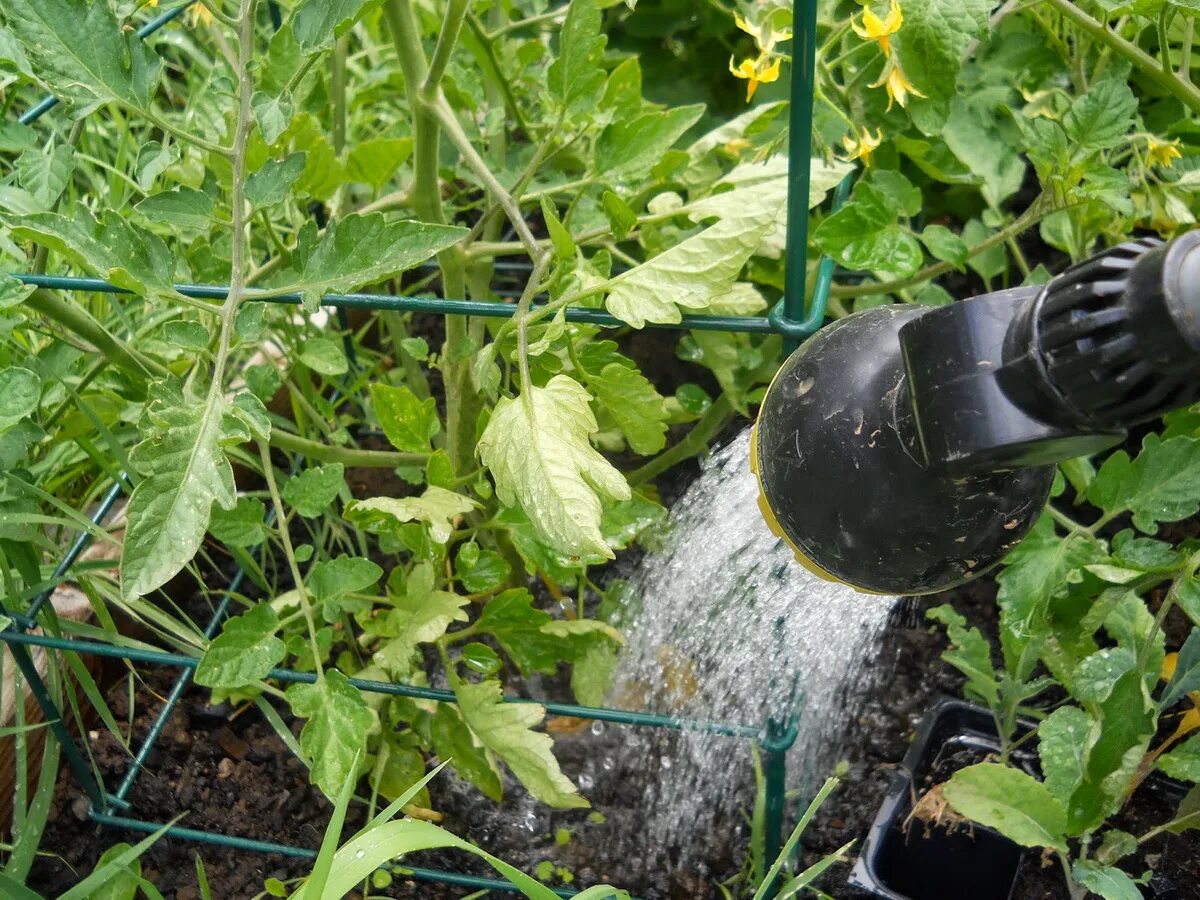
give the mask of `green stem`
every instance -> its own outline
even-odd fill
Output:
[[[727,396],[722,394],[705,412],[684,438],[628,475],[627,479],[630,485],[635,487],[661,474],[675,465],[705,451],[713,438],[724,426],[732,414],[732,406]]]
[[[271,446],[283,450],[296,453],[309,459],[325,463],[341,463],[348,467],[375,468],[395,468],[401,466],[423,466],[428,460],[428,454],[368,450],[330,445],[302,437],[293,433],[273,428],[270,439]]]
[[[1124,59],[1150,80],[1182,102],[1193,111],[1200,112],[1200,89],[1190,83],[1185,83],[1168,70],[1164,71],[1159,62],[1132,43],[1114,32],[1069,0],[1047,0],[1049,4],[1097,41],[1111,48],[1114,53]]]
[[[467,0],[448,0],[446,11],[433,55],[429,63],[427,74],[421,88],[422,97],[427,102],[432,102],[438,97],[440,83],[457,42],[466,13],[468,4]]]

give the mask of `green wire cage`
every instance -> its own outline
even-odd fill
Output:
[[[0,599],[0,612],[8,621],[0,634],[58,742],[69,770],[89,800],[88,817],[100,825],[146,833],[158,832],[166,824],[132,816],[128,797],[190,681],[200,658],[180,653],[125,647],[97,640],[62,638],[50,600],[54,587],[67,578],[92,538],[83,530],[56,565],[45,589],[22,611],[11,609]],[[62,707],[53,699],[30,654],[33,647],[178,669],[174,682],[119,786],[109,792],[91,767],[69,731]],[[797,0],[795,5],[794,50],[790,89],[786,268],[784,297],[763,317],[686,315],[679,324],[656,327],[782,335],[786,353],[822,326],[835,263],[829,258],[820,259],[808,303],[806,262],[817,0]],[[765,797],[765,858],[773,859],[779,852],[786,823],[786,754],[795,741],[800,710],[795,698],[790,708],[777,710],[764,722],[752,724],[685,719],[652,713],[507,697],[506,702],[539,702],[549,714],[630,726],[693,731],[757,742],[762,754]],[[365,294],[325,295],[320,305],[335,310],[344,324],[349,309],[380,310],[504,318],[513,316],[515,305],[428,297]],[[313,849],[172,825],[165,830],[168,837],[241,850],[315,860]],[[517,891],[510,882],[453,871],[402,865],[405,877],[481,890]],[[14,273],[25,284],[61,292],[126,293],[123,289],[100,279]],[[457,702],[451,691],[351,678],[350,683],[364,692],[452,703]],[[210,640],[218,631],[247,574],[240,568],[224,591],[203,633]],[[566,320],[610,327],[625,324],[601,309],[567,308]],[[105,493],[90,520],[98,527],[127,488],[118,478]],[[176,19],[192,2],[187,2],[163,12],[137,30],[143,39]],[[195,298],[222,299],[228,291],[223,285],[177,284],[180,293]],[[51,95],[19,117],[20,124],[33,124],[60,102]],[[313,683],[316,675],[279,668],[267,677],[283,683]],[[851,184],[849,175],[834,192],[833,207],[843,204]],[[261,302],[299,304],[300,296],[273,296]],[[280,26],[280,13],[274,2],[268,3],[274,27]],[[557,894],[567,898],[577,891],[555,888]]]

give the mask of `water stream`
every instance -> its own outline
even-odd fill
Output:
[[[796,708],[800,735],[788,756],[791,787],[806,794],[827,775],[840,756],[836,739],[869,684],[865,675],[895,598],[865,595],[815,577],[794,560],[791,550],[769,532],[757,509],[757,486],[749,468],[749,430],[709,458],[704,471],[672,509],[673,530],[663,551],[647,556],[632,577],[633,610],[622,627],[628,637],[611,697],[613,704],[723,722],[755,725]],[[739,811],[753,801],[747,789],[752,769],[749,741],[703,734],[648,734],[649,729],[633,729],[624,753],[640,754],[639,778],[645,782],[644,833],[685,867],[689,855],[740,826]]]

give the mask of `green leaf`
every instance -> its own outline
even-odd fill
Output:
[[[140,860],[135,858],[127,862],[122,862],[121,857],[133,848],[128,843],[120,842],[106,849],[96,863],[95,870],[102,870],[108,866],[113,866],[113,873],[103,885],[97,887],[94,893],[90,894],[89,900],[135,900],[138,893],[142,870]]]
[[[430,731],[435,750],[439,758],[450,763],[459,776],[473,784],[487,797],[498,802],[503,799],[503,790],[499,772],[486,751],[468,728],[457,708],[450,703],[439,703],[431,722]]]
[[[274,144],[287,129],[294,111],[294,106],[291,98],[288,94],[277,95],[261,91],[255,91],[251,99],[251,108],[264,142],[269,145]]]
[[[486,747],[500,757],[535,798],[550,806],[558,808],[577,808],[590,806],[560,769],[552,751],[553,741],[548,735],[530,730],[545,718],[545,708],[535,703],[503,703],[500,683],[491,679],[476,684],[456,682],[455,690],[463,717],[470,729]]]
[[[1106,867],[1092,860],[1085,860],[1074,863],[1072,873],[1076,881],[1093,893],[1107,900],[1142,900],[1143,895],[1135,882],[1123,871],[1115,867]]]
[[[561,263],[570,263],[575,260],[577,252],[574,240],[569,230],[563,225],[551,200],[544,195],[540,199],[540,206],[545,224],[557,259]]]
[[[1182,781],[1200,782],[1200,734],[1194,734],[1186,741],[1158,758],[1157,764],[1159,769],[1169,776]]]
[[[903,7],[904,24],[897,38],[899,57],[903,70],[916,87],[930,98],[946,98],[954,94],[961,65],[962,54],[969,42],[986,36],[993,5],[990,0],[905,0]]]
[[[0,152],[18,154],[37,147],[38,141],[37,132],[29,126],[13,121],[0,122]]]
[[[291,20],[292,30],[296,40],[307,55],[332,46],[336,38],[346,33],[354,23],[368,10],[378,5],[378,0],[302,0],[296,7]]]
[[[5,11],[8,24],[23,46],[35,71],[64,101],[84,108],[80,113],[99,103],[116,101],[139,111],[149,110],[160,72],[161,61],[132,31],[123,28],[106,3],[83,0],[6,0]]]
[[[346,507],[346,517],[353,522],[360,523],[372,530],[377,530],[381,523],[403,523],[415,521],[426,523],[429,527],[430,537],[435,543],[444,544],[450,539],[456,518],[465,515],[478,507],[477,503],[465,495],[436,486],[429,486],[421,496],[400,498],[382,497],[353,501]]]
[[[1167,709],[1187,693],[1200,689],[1200,627],[1194,627],[1178,653],[1175,670],[1173,675],[1164,692],[1159,704],[1161,709]]]
[[[484,592],[496,589],[506,582],[511,573],[511,566],[501,555],[489,550],[480,550],[477,544],[470,542],[460,546],[459,551],[455,559],[455,577],[460,580],[464,589],[473,593]]]
[[[469,232],[465,227],[434,225],[405,220],[389,221],[380,213],[365,215],[354,213],[332,223],[317,237],[315,224],[310,221],[300,232],[291,267],[280,276],[281,290],[301,292],[307,310],[315,310],[326,293],[345,293],[395,276],[431,258],[439,252],[459,242]]]
[[[327,514],[331,505],[338,496],[344,483],[344,466],[340,462],[326,465],[314,466],[287,480],[282,489],[282,498],[301,515],[310,518],[316,518]]]
[[[604,84],[605,71],[601,63],[607,39],[601,32],[601,15],[595,0],[571,0],[560,34],[558,55],[547,71],[547,83],[550,93],[562,108],[572,112],[587,111],[597,98]]]
[[[67,145],[58,145],[49,152],[38,149],[26,151],[17,158],[14,166],[20,186],[30,193],[43,208],[50,209],[69,183],[75,167],[73,148]]]
[[[287,689],[286,696],[294,714],[307,719],[300,735],[300,747],[311,768],[311,779],[328,797],[335,797],[340,789],[353,774],[352,767],[366,744],[368,735],[377,725],[374,715],[359,692],[340,671],[328,668],[315,684],[294,684]]]
[[[1088,491],[1088,500],[1111,515],[1124,511],[1132,512],[1134,525],[1145,533],[1155,534],[1158,522],[1179,520],[1195,514],[1200,507],[1200,438],[1177,437],[1164,441],[1151,432],[1144,440],[1142,450],[1134,461],[1122,450],[1111,454],[1100,468]]]
[[[962,96],[954,96],[951,100],[947,120],[940,134],[950,152],[981,182],[980,192],[989,206],[998,207],[1020,189],[1027,167],[1020,154],[1009,151],[995,112]]]
[[[198,684],[213,688],[234,689],[254,684],[262,680],[285,657],[285,645],[276,635],[281,623],[271,604],[263,602],[251,607],[247,612],[229,619],[224,625],[220,634],[210,642],[195,671],[195,679]]]
[[[1166,829],[1173,834],[1180,834],[1189,829],[1200,829],[1200,784],[1193,787],[1181,801],[1171,825]]]
[[[197,322],[182,320],[173,320],[163,324],[163,338],[169,342],[183,348],[201,352],[206,350],[210,341],[209,331],[201,324]]]
[[[594,643],[579,657],[573,663],[571,678],[571,687],[578,703],[589,706],[602,706],[615,677],[618,661],[617,651],[609,642]]]
[[[347,177],[352,181],[366,184],[377,190],[387,183],[413,152],[414,143],[411,137],[400,138],[377,138],[356,142],[347,157]]]
[[[1138,844],[1136,837],[1128,832],[1119,829],[1111,828],[1104,831],[1102,841],[1095,853],[1096,861],[1103,865],[1111,865],[1123,858],[1137,852]]]
[[[367,591],[374,587],[383,574],[382,570],[376,563],[364,558],[341,555],[330,560],[323,560],[314,564],[305,578],[305,585],[318,603],[327,603],[338,600],[350,593]]]
[[[207,229],[211,223],[215,203],[209,195],[191,188],[181,187],[169,191],[165,191],[150,195],[136,205],[135,209],[149,220],[158,223],[196,229]]]
[[[350,369],[342,344],[329,338],[317,337],[305,340],[300,348],[297,359],[311,370],[322,375],[333,377],[345,374]]]
[[[164,145],[157,141],[151,141],[139,147],[135,170],[136,178],[139,186],[144,191],[149,191],[160,175],[180,160],[179,148],[173,144]]]
[[[304,170],[306,157],[304,152],[295,152],[280,160],[267,159],[260,168],[247,178],[245,186],[245,196],[254,207],[263,208],[280,203],[288,199],[290,190]]]
[[[549,614],[533,607],[533,597],[525,587],[505,591],[490,600],[477,621],[476,628],[492,635],[524,675],[535,673],[554,674],[560,661],[569,656],[569,648],[563,641],[542,629],[553,621]]]
[[[944,785],[944,796],[959,814],[994,829],[1018,844],[1028,847],[1047,847],[1068,853],[1065,836],[1067,816],[1063,806],[1042,783],[1021,771],[996,763],[981,763],[957,771]]]
[[[10,427],[37,410],[41,393],[41,380],[33,371],[17,366],[11,366],[0,370],[0,431]]]
[[[382,796],[391,801],[403,796],[413,785],[426,775],[425,758],[415,749],[404,746],[390,732],[382,743],[369,779],[371,784]],[[430,808],[431,803],[428,789],[423,787],[410,802],[424,808]]]
[[[432,397],[421,400],[407,386],[391,386],[377,383],[370,386],[372,407],[384,433],[396,449],[407,452],[429,452],[431,440],[441,429],[436,402]]]
[[[600,530],[602,507],[598,493],[615,500],[627,499],[631,493],[623,476],[591,446],[587,437],[598,429],[586,390],[571,378],[558,374],[544,387],[529,386],[518,399],[501,398],[478,443],[479,456],[495,480],[498,498],[507,506],[520,505],[547,545],[569,556],[590,553],[613,558]]]
[[[631,449],[642,455],[656,454],[665,447],[668,415],[662,397],[637,368],[614,362],[606,365],[597,373],[582,373],[587,386],[625,435]]]
[[[999,682],[991,661],[991,647],[977,628],[966,628],[966,619],[948,604],[927,610],[926,618],[944,624],[952,647],[944,652],[942,658],[965,675],[967,680],[963,689],[992,708],[996,708],[999,703]]]
[[[623,240],[636,226],[638,218],[636,213],[616,194],[610,190],[606,190],[602,196],[602,206],[614,236],[618,240]]]
[[[597,141],[594,166],[597,173],[605,178],[619,178],[624,175],[640,177],[698,121],[705,111],[703,103],[649,112],[630,118],[618,118],[606,128]]]
[[[1086,94],[1075,99],[1063,119],[1063,125],[1071,141],[1081,149],[1090,150],[1106,149],[1119,145],[1133,125],[1138,102],[1124,79],[1109,78],[1092,85]]]
[[[220,444],[226,439],[227,404],[220,392],[211,392],[205,402],[185,402],[177,406],[157,406],[147,411],[153,432],[130,452],[130,462],[144,477],[132,493],[127,512],[128,521],[120,565],[122,594],[128,599],[139,597],[165,584],[195,555],[208,529],[213,504],[232,510],[237,502],[232,468]]]
[[[921,192],[902,174],[894,170],[884,169],[876,169],[871,172],[870,183],[887,197],[889,206],[895,208],[899,215],[909,217],[917,215],[924,206]]]
[[[218,507],[213,512],[209,526],[209,533],[228,547],[248,547],[260,545],[267,538],[264,525],[266,510],[265,505],[261,499],[240,497],[233,510],[224,510]]]
[[[1046,788],[1065,807],[1082,778],[1084,770],[1086,740],[1092,726],[1092,719],[1082,709],[1072,706],[1063,706],[1053,712],[1038,726],[1038,750]]]
[[[730,292],[742,269],[774,227],[782,208],[783,192],[776,192],[773,200],[766,206],[743,215],[725,218],[640,265],[618,275],[608,282],[609,291],[606,304],[611,313],[637,328],[643,327],[646,322],[677,323],[681,321],[681,307],[689,311],[702,310]]]
[[[407,675],[411,668],[411,659],[419,643],[430,643],[442,637],[453,622],[466,622],[468,617],[464,609],[470,602],[466,598],[449,592],[434,590],[434,569],[427,563],[420,563],[410,572],[404,596],[392,598],[393,609],[389,610],[382,623],[377,623],[372,631],[389,640],[375,656],[375,662],[399,677]]]
[[[157,236],[135,227],[114,211],[105,209],[100,220],[95,219],[83,206],[76,205],[72,219],[55,213],[37,213],[9,219],[14,238],[32,240],[64,255],[69,261],[119,286],[143,295],[147,294],[173,298],[177,296],[173,287],[174,259],[166,244]]]
[[[935,259],[951,263],[961,270],[965,264],[968,257],[968,248],[963,239],[942,225],[929,225],[918,236]]]

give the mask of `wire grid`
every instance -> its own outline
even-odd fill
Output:
[[[200,657],[33,632],[43,625],[56,632],[57,622],[48,600],[93,539],[89,530],[78,535],[54,570],[48,585],[23,612],[10,611],[0,599],[0,613],[8,618],[0,634],[62,747],[67,766],[90,800],[89,817],[98,824],[146,833],[158,832],[164,825],[130,815],[129,794],[173,711],[189,685]],[[180,670],[169,693],[117,790],[107,792],[68,731],[63,711],[51,696],[31,657],[30,646],[61,653],[79,653]],[[653,327],[782,335],[787,352],[822,326],[835,263],[829,257],[819,260],[811,301],[806,307],[806,259],[817,0],[796,0],[794,59],[791,82],[786,268],[784,297],[764,317],[684,316],[680,323]],[[654,713],[505,697],[507,703],[539,703],[551,714],[623,725],[693,731],[756,741],[762,749],[765,787],[765,859],[774,859],[781,847],[785,813],[786,752],[796,740],[799,709],[795,701],[760,725],[687,719]],[[320,305],[336,310],[343,321],[348,308],[504,318],[513,316],[515,305],[440,298],[356,293],[324,296]],[[309,859],[317,857],[314,849],[177,826],[166,829],[171,837],[235,849]],[[510,882],[455,871],[396,865],[405,877],[479,890],[518,891]],[[130,292],[101,279],[14,273],[24,284],[61,291],[121,294]],[[364,692],[451,703],[457,702],[452,691],[352,678],[349,682]],[[203,633],[208,640],[216,634],[246,577],[240,567],[223,593]],[[615,328],[626,324],[601,309],[568,308],[566,320]],[[192,3],[185,2],[148,21],[136,33],[145,39],[182,14]],[[90,521],[98,528],[125,490],[118,479],[102,498]],[[188,297],[219,300],[227,296],[227,286],[182,284],[176,290]],[[314,683],[316,675],[277,667],[267,677],[285,683]],[[17,120],[30,125],[59,104],[58,99],[49,95]],[[836,188],[833,207],[843,204],[851,183],[849,176]],[[265,302],[298,304],[299,294],[258,298]],[[268,0],[272,23],[278,29],[282,20],[274,0]],[[577,890],[550,888],[559,897],[574,896]],[[768,896],[773,896],[778,885],[770,885]]]

